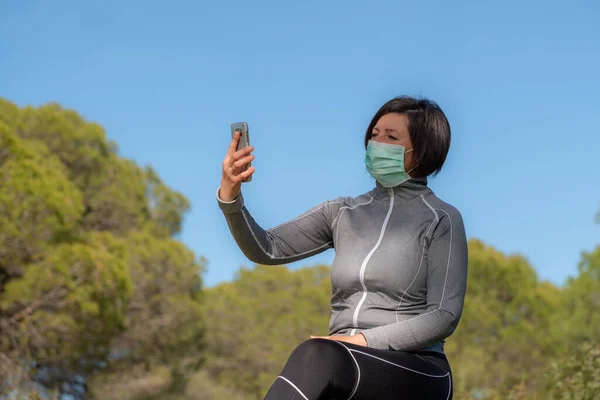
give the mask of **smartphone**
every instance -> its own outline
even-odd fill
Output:
[[[245,122],[237,122],[231,124],[231,136],[232,141],[236,132],[240,132],[241,134],[236,151],[240,150],[250,145],[250,141],[248,124]],[[250,182],[252,179],[252,175],[244,180],[244,182]],[[244,171],[249,168],[251,163],[249,163],[244,170]]]

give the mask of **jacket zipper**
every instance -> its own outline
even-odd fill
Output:
[[[364,276],[367,264],[374,253],[378,248],[382,242],[385,231],[393,210],[394,202],[393,189],[389,188],[388,192],[390,196],[390,205],[386,216],[383,223],[379,238],[377,242],[373,248],[368,254],[362,263],[361,268],[359,274],[359,279],[363,290],[363,294],[355,310],[353,317],[353,326],[356,327],[351,330],[351,335],[355,335],[358,325],[358,317],[359,311],[363,304],[367,296],[367,290],[366,285],[364,280]]]

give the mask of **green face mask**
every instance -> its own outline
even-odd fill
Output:
[[[397,186],[411,178],[409,174],[405,171],[404,164],[404,155],[413,149],[405,150],[405,146],[377,142],[373,141],[369,141],[366,152],[365,160],[366,168],[370,175],[374,178],[383,186],[387,188]]]

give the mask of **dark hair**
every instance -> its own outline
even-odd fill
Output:
[[[426,99],[418,99],[407,96],[400,96],[392,99],[385,103],[376,113],[368,127],[364,140],[366,148],[371,137],[372,130],[382,116],[391,113],[397,113],[406,115],[408,119],[408,130],[413,146],[413,157],[415,168],[410,175],[414,177],[426,177],[432,174],[437,175],[441,170],[449,150],[451,139],[451,131],[449,123],[445,115],[436,102]]]

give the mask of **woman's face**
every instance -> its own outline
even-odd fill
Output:
[[[413,148],[412,142],[408,130],[408,119],[405,114],[393,113],[389,113],[382,116],[378,121],[372,131],[370,140],[378,142],[404,146],[407,151]],[[413,167],[413,151],[405,153],[404,160],[405,171],[410,171]]]

